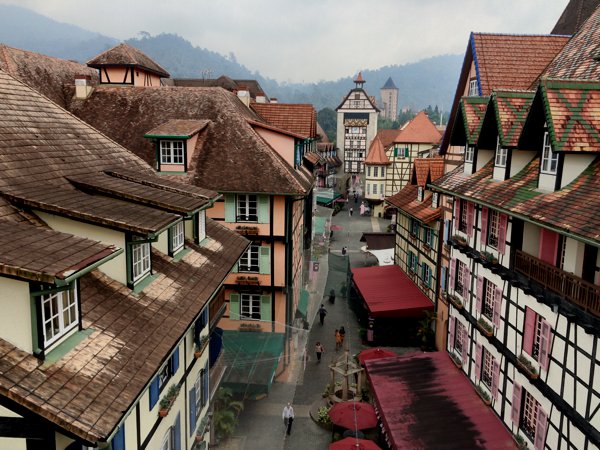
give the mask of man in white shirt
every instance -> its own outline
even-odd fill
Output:
[[[284,425],[286,426],[286,431],[287,435],[290,435],[291,431],[292,423],[294,419],[294,411],[292,406],[290,402],[288,402],[286,406],[285,406],[283,410],[282,417],[284,421]]]

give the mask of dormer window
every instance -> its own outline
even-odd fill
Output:
[[[77,297],[77,292],[74,286],[69,289],[40,296],[42,321],[44,344],[45,349],[70,331],[78,326],[79,312]]]
[[[140,280],[150,273],[151,269],[151,250],[149,241],[144,243],[134,244],[131,245],[131,253],[132,275],[132,282],[134,283]]]
[[[499,135],[497,138],[496,156],[495,159],[495,163],[496,167],[506,167],[506,165],[508,149],[501,146],[499,139]]]
[[[204,210],[198,212],[196,219],[196,232],[195,239],[196,243],[202,242],[206,237],[206,213]]]
[[[472,145],[467,145],[465,148],[465,162],[470,163],[472,163],[474,159],[474,146]]]
[[[257,195],[251,194],[239,194],[237,197],[237,221],[258,222],[258,204]]]
[[[555,175],[557,173],[558,161],[558,154],[552,151],[548,130],[544,134],[544,140],[542,156],[541,165],[541,172],[547,174]]]
[[[421,186],[419,186],[417,192],[417,198],[419,202],[422,202],[424,197],[424,188]]]
[[[179,140],[160,140],[160,154],[161,164],[184,164],[184,142]]]
[[[184,247],[185,229],[183,221],[181,221],[169,228],[170,249],[169,254],[172,256]]]
[[[469,87],[468,96],[478,96],[479,94],[477,79],[476,78],[472,78],[469,83]]]
[[[435,191],[432,195],[432,208],[434,209],[438,208],[439,204],[439,194],[436,192]]]

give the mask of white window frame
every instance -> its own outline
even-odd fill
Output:
[[[468,287],[465,285],[464,272],[466,264],[459,260],[455,260],[457,261],[456,270],[456,274],[455,291],[465,298],[466,298],[467,291]]]
[[[381,167],[381,177],[384,178],[385,178],[385,167]]]
[[[500,145],[499,136],[497,138],[496,156],[495,159],[495,163],[496,167],[498,167],[505,168],[506,166],[507,159],[508,149]]]
[[[242,222],[258,222],[258,195],[254,194],[238,194],[236,204],[237,221]]]
[[[185,152],[184,151],[184,142],[180,140],[160,140],[160,156],[161,164],[172,164],[183,165],[184,163]]]
[[[240,293],[240,320],[261,320],[261,298],[260,294]]]
[[[535,440],[539,410],[540,406],[535,397],[523,388],[522,412],[519,427],[531,440]]]
[[[174,448],[174,444],[173,427],[169,427],[169,428],[163,438],[161,445],[160,450],[173,450]]]
[[[545,130],[544,135],[544,139],[542,155],[540,169],[542,173],[552,175],[556,175],[558,170],[558,153],[553,152],[550,141],[549,132]]]
[[[374,178],[379,177],[379,167],[373,167],[373,176]]]
[[[467,144],[464,150],[464,154],[465,162],[469,163],[473,163],[474,157],[474,146],[472,145]]]
[[[248,249],[240,258],[238,265],[238,272],[251,273],[258,273],[260,270],[260,245],[251,245]]]
[[[58,340],[79,325],[79,311],[77,289],[72,287],[71,289],[40,296],[40,302],[42,321],[42,328],[45,348]],[[47,333],[47,325],[51,324],[51,333]],[[49,316],[47,318],[46,309],[48,308]]]
[[[428,264],[424,263],[422,265],[422,282],[429,287],[431,287],[433,272],[431,268]],[[430,282],[431,279],[431,284]]]
[[[431,248],[433,248],[435,235],[433,228],[432,228],[428,226],[424,226],[424,243],[430,247]]]
[[[494,359],[492,355],[484,346],[482,349],[482,365],[481,380],[487,388],[491,391],[493,380],[493,365]]]
[[[479,91],[478,87],[477,78],[474,78],[469,81],[469,87],[468,96],[479,96]]]
[[[531,357],[538,362],[540,362],[540,353],[542,341],[541,339],[542,333],[542,326],[543,318],[540,314],[536,314],[535,322],[533,339],[532,346]]]
[[[373,195],[377,195],[377,189],[378,185],[379,184],[375,183],[373,185]]]
[[[495,301],[494,297],[495,293],[496,285],[490,281],[486,277],[483,280],[483,289],[482,296],[483,294],[482,305],[482,315],[489,319],[489,320],[493,320]]]
[[[151,269],[151,247],[150,243],[140,243],[138,244],[132,244],[131,247],[132,280],[134,283],[150,273]]]
[[[185,234],[185,226],[182,220],[171,227],[171,245],[173,254],[180,250],[184,246]]]
[[[466,327],[458,320],[456,320],[455,334],[454,341],[454,349],[458,354],[462,356],[462,352],[466,350],[462,348],[463,342],[463,334],[466,333]]]
[[[203,406],[202,399],[203,377],[206,376],[202,368],[198,373],[196,379],[194,383],[195,394],[196,396],[195,400],[196,400],[195,406],[196,412],[196,416],[197,420],[200,417]],[[195,429],[195,424],[193,424],[193,425]]]
[[[499,242],[499,234],[500,214],[498,211],[490,209],[488,215],[488,222],[487,245],[497,249]]]
[[[201,242],[206,238],[206,211],[203,210],[198,212],[197,227],[198,227],[197,232],[198,237],[198,241]]]

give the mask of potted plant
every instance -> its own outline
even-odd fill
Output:
[[[204,335],[206,336],[201,336],[198,341],[194,351],[194,357],[197,359],[201,356],[204,349],[209,340],[209,335]]]
[[[453,362],[459,369],[462,368],[462,363],[463,365],[462,359],[460,358],[455,354],[451,352],[449,353],[448,353],[450,357]]]
[[[518,365],[524,370],[529,378],[533,380],[539,378],[539,373],[537,368],[533,364],[525,355],[521,354],[517,360]]]
[[[485,404],[489,406],[490,404],[491,406],[491,398],[487,391],[479,385],[476,385],[476,390],[478,394],[484,403]]]
[[[239,414],[244,408],[243,402],[235,400],[231,389],[220,387],[215,394],[214,401],[214,411],[212,421],[216,436],[220,439],[224,439],[232,435],[236,428]]]
[[[520,450],[524,450],[528,449],[527,441],[524,437],[517,433],[513,435],[513,439],[517,445],[518,449]]]
[[[327,406],[321,406],[318,410],[316,420],[319,425],[329,430],[332,426],[332,422],[330,417],[329,415],[329,411],[331,408]]]
[[[251,277],[249,276],[247,279],[247,284],[250,285],[259,285],[259,278],[255,276]]]
[[[452,236],[452,240],[455,244],[461,246],[465,246],[467,243],[467,241],[463,236],[456,234]]]
[[[463,308],[463,304],[459,297],[453,294],[447,293],[446,298],[455,308],[459,309],[459,310]]]
[[[436,312],[430,311],[425,311],[425,316],[419,323],[417,331],[417,335],[421,340],[421,349],[424,351],[430,350],[433,346],[433,340],[435,336],[435,333],[432,328],[432,324],[437,318]]]
[[[159,403],[159,417],[166,417],[168,414],[179,392],[179,386],[176,384],[170,387]]]
[[[478,320],[477,325],[480,331],[488,337],[493,335],[493,326],[488,323],[482,316]]]
[[[482,263],[493,264],[497,264],[498,260],[496,256],[495,257],[492,253],[485,251],[481,251],[479,256],[482,262]]]

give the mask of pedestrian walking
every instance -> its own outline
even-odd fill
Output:
[[[350,207],[349,212],[349,213],[350,218],[353,214],[353,207]]]
[[[347,252],[347,246],[343,246],[342,251],[341,249],[342,256],[345,256]]]
[[[324,306],[323,304],[322,304],[318,311],[321,325],[324,325],[324,320],[327,313],[327,311]]]
[[[295,416],[294,415],[294,411],[292,406],[290,402],[288,402],[286,406],[284,408],[282,414],[283,421],[286,428],[286,434],[289,435],[291,434],[291,430],[293,421]]]
[[[343,346],[344,341],[346,332],[345,331],[344,326],[341,326],[339,330],[340,339],[340,343],[339,347],[342,348]]]
[[[337,328],[334,333],[336,346],[336,352],[340,347],[341,349],[342,338],[339,330]]]
[[[320,363],[322,354],[325,352],[324,348],[320,342],[318,340],[315,347],[315,350],[317,358],[317,363]]]

